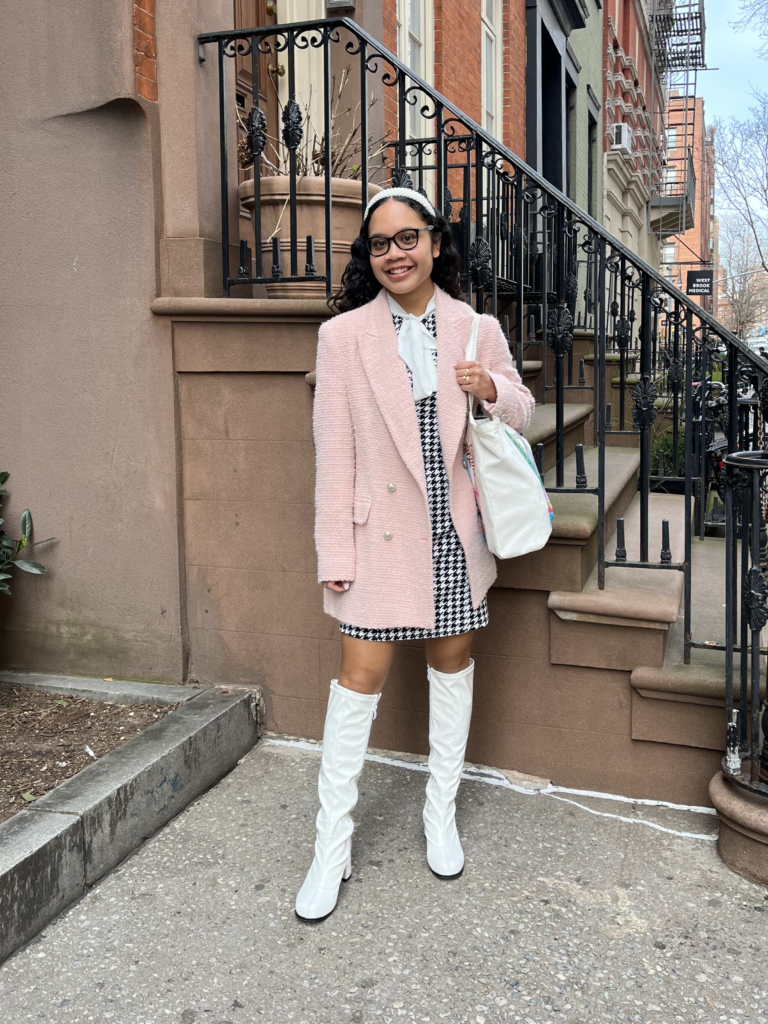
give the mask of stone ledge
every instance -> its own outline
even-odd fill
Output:
[[[2,911],[0,922],[0,962],[31,939],[63,910],[82,895],[85,890],[83,854],[84,844],[82,823],[78,817],[65,814],[49,814],[31,815],[22,811],[0,826],[0,904]]]
[[[150,703],[163,706],[185,703],[203,692],[205,688],[158,683],[147,683],[124,680],[107,680],[94,677],[76,677],[44,674],[3,671],[0,675],[0,682],[7,683],[47,693],[62,694],[94,700],[130,705]]]
[[[56,788],[0,826],[0,901],[3,907],[0,960],[28,941],[72,901],[190,803],[231,770],[257,742],[260,716],[260,697],[254,690],[239,688],[235,691],[210,689],[201,691],[184,705]]]
[[[151,311],[158,316],[199,319],[226,319],[233,318],[266,320],[285,319],[306,319],[319,322],[329,318],[332,314],[324,299],[268,299],[185,297],[159,297],[150,304]]]
[[[639,667],[633,671],[631,678],[632,686],[646,696],[659,699],[670,699],[694,702],[707,702],[719,706],[724,706],[725,698],[725,673],[724,666],[716,667],[693,663],[689,665],[677,664],[661,668]],[[735,664],[735,676],[734,695],[737,705],[739,700],[738,664]],[[765,697],[765,677],[761,681],[761,700]]]

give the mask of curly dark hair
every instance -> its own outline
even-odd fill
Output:
[[[351,248],[351,258],[342,275],[340,290],[328,300],[329,307],[335,312],[341,313],[361,307],[370,301],[378,294],[382,287],[374,275],[366,245],[370,213],[362,224],[359,236],[353,242]],[[418,202],[409,198],[392,196],[387,201],[393,200],[407,204],[432,230],[430,234],[434,241],[440,240],[440,253],[434,260],[431,279],[453,298],[460,298],[464,295],[459,280],[460,258],[454,242],[451,225],[439,211],[433,216]]]

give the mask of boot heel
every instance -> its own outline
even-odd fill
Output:
[[[342,881],[346,881],[350,878],[352,871],[352,862],[350,857],[345,867],[344,872],[342,876]]]

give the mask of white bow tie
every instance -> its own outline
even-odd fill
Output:
[[[398,353],[411,371],[413,379],[413,396],[415,401],[422,400],[435,392],[437,387],[437,370],[433,354],[437,349],[437,343],[422,322],[422,317],[426,317],[436,309],[433,296],[421,317],[406,313],[388,292],[388,302],[391,313],[403,319],[398,336]]]

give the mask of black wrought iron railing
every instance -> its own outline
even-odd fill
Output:
[[[716,320],[350,20],[341,18],[200,35],[200,61],[214,49],[219,89],[223,293],[242,285],[264,286],[268,295],[332,294],[360,224],[361,206],[378,187],[405,183],[423,192],[450,219],[461,257],[468,302],[500,319],[521,375],[529,358],[542,361],[540,401],[556,405],[555,491],[594,494],[598,508],[598,577],[603,588],[607,571],[620,565],[684,573],[684,657],[697,647],[726,652],[728,722],[734,713],[733,658],[740,655],[739,726],[730,725],[726,770],[757,791],[765,791],[765,746],[759,740],[760,677],[767,653],[760,636],[768,616],[765,570],[765,482],[768,466],[763,430],[768,366]],[[691,556],[693,537],[727,522],[729,552],[725,643],[695,636],[691,620]],[[606,551],[606,447],[627,442],[639,447],[639,533],[632,561],[627,558],[623,521],[612,558]],[[569,401],[587,399],[593,407],[591,438],[597,450],[597,478],[588,480],[581,448],[572,471],[566,457],[566,411]],[[686,542],[682,561],[672,562],[667,523],[656,538],[650,536],[649,498],[656,489],[683,495]],[[236,60],[250,63],[254,103],[247,116],[238,116],[240,139],[235,157],[230,140],[235,115],[232,82]],[[237,202],[241,237],[230,239],[230,206]],[[229,175],[235,158],[242,178],[236,198]],[[231,241],[241,248],[236,272],[231,265]],[[740,485],[741,473],[751,474],[749,487]]]

